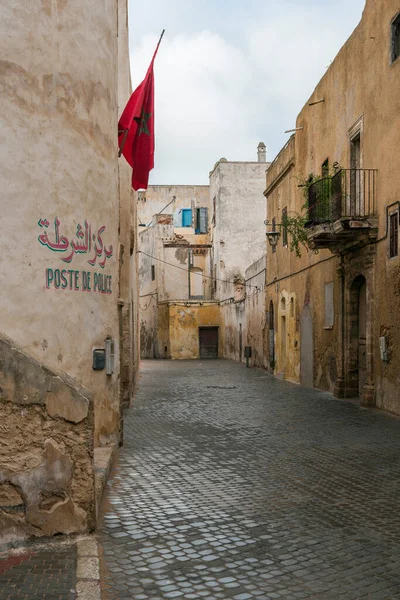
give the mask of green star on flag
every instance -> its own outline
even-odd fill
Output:
[[[154,169],[154,152],[155,148],[154,133],[154,80],[153,65],[164,31],[163,31],[144,79],[132,94],[118,122],[118,143],[120,152],[132,168],[132,186],[134,190],[147,189],[150,170]]]
[[[147,123],[148,119],[151,117],[152,113],[146,113],[143,108],[140,117],[134,117],[134,120],[138,123],[139,127],[139,136],[141,133],[145,133],[146,135],[150,135],[150,134]]]

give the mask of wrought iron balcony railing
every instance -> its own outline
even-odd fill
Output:
[[[376,211],[376,169],[342,169],[330,177],[324,177],[311,184],[308,190],[308,227],[322,223],[331,222],[346,218],[363,219],[374,215]]]

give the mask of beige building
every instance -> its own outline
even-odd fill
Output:
[[[397,288],[399,267],[398,234],[400,199],[398,136],[400,126],[400,65],[400,8],[396,0],[367,0],[361,21],[337,56],[297,118],[295,135],[277,157],[267,174],[267,201],[268,219],[285,224],[284,209],[290,217],[301,212],[306,198],[305,227],[311,251],[303,250],[300,259],[290,249],[290,227],[276,226],[280,233],[276,250],[267,252],[267,308],[270,307],[271,339],[270,362],[277,374],[317,387],[333,391],[339,396],[360,396],[361,402],[400,414],[400,399],[398,383],[398,367],[400,361],[397,319],[399,308]]]
[[[55,4],[46,2],[33,10],[31,4],[13,0],[1,7],[1,36],[2,122],[3,144],[0,150],[3,225],[1,273],[0,362],[0,413],[2,424],[0,460],[0,534],[4,541],[22,536],[77,532],[93,529],[100,486],[95,482],[96,457],[105,465],[113,447],[120,441],[121,406],[129,402],[137,360],[136,239],[136,215],[130,188],[130,170],[117,156],[117,119],[130,94],[130,85],[126,1],[118,2],[118,15],[112,0],[100,3],[78,0]]]

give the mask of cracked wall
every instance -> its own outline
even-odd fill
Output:
[[[68,378],[55,373],[27,355],[4,337],[0,339],[0,536],[3,544],[22,537],[75,533],[93,529],[95,502],[93,457],[94,417],[93,397],[91,393]]]

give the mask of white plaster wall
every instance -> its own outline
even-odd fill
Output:
[[[216,273],[217,279],[231,281],[236,274],[244,277],[246,268],[256,260],[263,253],[265,246],[265,227],[264,223],[266,216],[264,192],[265,188],[265,172],[269,163],[237,162],[219,161],[210,175],[210,191],[211,205],[215,197],[216,211],[216,221],[212,231],[213,243],[213,259],[216,266]],[[217,280],[216,293],[216,298],[223,299],[233,295],[233,286]]]
[[[164,300],[189,299],[189,282],[188,259],[189,246],[181,247],[164,247],[162,256],[164,261],[169,264],[161,263],[163,286],[162,284],[160,300]]]
[[[34,5],[18,0],[10,0],[0,8],[0,64],[2,87],[0,165],[2,185],[2,207],[3,229],[0,242],[2,259],[0,266],[1,294],[0,329],[31,355],[56,370],[64,372],[96,392],[96,398],[104,401],[103,408],[110,423],[115,417],[115,402],[118,384],[118,219],[119,209],[116,131],[118,115],[117,90],[118,61],[116,4],[114,0],[95,3],[91,0],[43,1]],[[49,239],[54,240],[53,220],[57,217],[60,222],[60,235],[75,241],[77,225],[89,221],[93,235],[104,225],[102,239],[107,248],[113,247],[112,257],[108,258],[103,269],[97,265],[91,267],[87,261],[93,257],[93,239],[90,254],[75,254],[70,265],[60,260],[68,253],[53,251],[38,242],[38,236],[48,230]],[[116,341],[115,374],[107,379],[104,371],[92,371],[92,348],[103,345],[108,334]],[[65,289],[46,289],[45,272],[46,268],[79,270],[80,291]],[[82,270],[90,272],[93,286],[94,272],[111,277],[112,294],[82,291]],[[40,217],[51,222],[47,230],[38,226]],[[106,422],[102,440],[106,444],[110,426]]]

